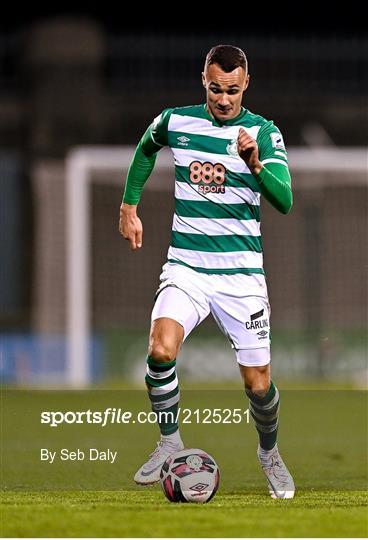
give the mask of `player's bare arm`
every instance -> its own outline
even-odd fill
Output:
[[[240,128],[237,142],[238,146],[238,151],[239,155],[244,161],[252,173],[258,174],[263,166],[259,160],[258,145],[255,139],[250,136],[243,128]]]
[[[137,215],[137,205],[131,205],[123,202],[120,207],[119,232],[125,239],[129,241],[131,250],[135,250],[142,247],[143,227],[140,219]]]

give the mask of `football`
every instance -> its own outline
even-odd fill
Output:
[[[213,457],[201,449],[184,449],[169,456],[163,464],[160,475],[160,480],[161,486],[168,500],[172,502],[191,502],[204,503],[210,501],[214,496],[218,489],[220,476],[218,467]]]

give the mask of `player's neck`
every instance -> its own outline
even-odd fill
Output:
[[[227,118],[226,120],[219,118],[216,117],[211,110],[207,103],[205,105],[205,110],[206,112],[216,123],[221,124],[225,124],[229,123],[230,124],[238,118],[244,111],[244,109],[241,105],[240,107],[236,114],[230,118]]]

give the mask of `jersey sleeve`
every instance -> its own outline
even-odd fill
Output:
[[[168,123],[173,109],[165,109],[161,114],[156,117],[146,131],[141,140],[142,146],[142,151],[148,156],[158,152],[161,148],[168,145]]]
[[[157,152],[164,146],[167,145],[167,139],[168,123],[172,109],[166,109],[160,115],[155,118],[142,137],[138,144],[134,155],[129,167],[124,190],[123,201],[128,204],[135,205],[139,202],[145,184],[153,170],[155,164]]]
[[[259,151],[259,159],[264,166],[270,163],[277,163],[283,165],[288,169],[288,162],[287,153],[282,135],[279,129],[274,124],[272,120],[263,125],[258,134],[257,140]]]
[[[285,214],[291,210],[293,200],[291,186],[291,178],[288,165],[287,153],[281,132],[270,120],[260,130],[258,134],[257,140],[259,152],[259,159],[263,166],[260,172],[256,177],[259,184],[261,193],[276,209]]]
[[[275,208],[282,213],[286,214],[292,209],[293,199],[291,187],[291,178],[288,169],[283,165],[276,163],[269,163],[263,167],[256,177],[262,194],[272,205]]]

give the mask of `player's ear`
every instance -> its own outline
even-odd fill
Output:
[[[206,73],[202,72],[202,83],[203,87],[207,88],[206,87],[206,81],[205,74]]]
[[[248,73],[245,78],[244,86],[244,90],[242,91],[245,91],[248,87],[250,80],[250,76]]]

